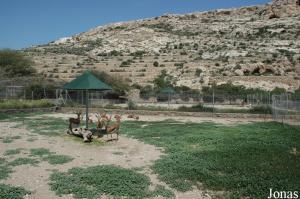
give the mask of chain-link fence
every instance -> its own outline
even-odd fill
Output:
[[[164,94],[140,95],[134,98],[130,99],[126,97],[119,96],[115,93],[98,91],[90,91],[88,97],[90,106],[93,107],[116,108],[131,108],[138,107],[139,109],[154,110],[164,110],[201,111],[214,113],[218,112],[227,113],[247,113],[272,114],[273,120],[280,122],[300,122],[300,99],[296,98],[291,94],[271,95],[271,93],[262,93],[237,95],[222,93],[213,94],[181,92],[181,93]],[[22,86],[2,86],[0,89],[0,99],[26,99],[30,100],[41,99],[52,99],[57,105],[72,106],[85,106],[86,102],[86,91],[71,90],[65,91],[58,89],[48,89],[41,87],[38,89],[34,88],[32,90]]]
[[[293,99],[291,95],[287,94],[282,94],[280,95],[273,95],[272,98],[272,111],[273,119],[276,121],[283,123],[295,123],[299,125],[300,125],[300,100],[297,100]]]
[[[24,87],[25,86],[7,86],[3,87],[0,87],[0,99],[25,99],[29,100],[46,99],[56,99],[56,89],[48,89],[41,87],[37,89],[38,88],[32,88],[32,89]]]

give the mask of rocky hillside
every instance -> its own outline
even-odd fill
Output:
[[[183,85],[198,89],[214,82],[220,84],[230,81],[234,84],[244,85],[248,87],[257,87],[270,90],[276,87],[281,87],[291,91],[299,88],[300,74],[300,6],[299,0],[275,0],[270,4],[226,10],[219,10],[181,15],[166,14],[160,17],[142,20],[112,24],[98,27],[86,32],[67,38],[63,38],[45,45],[32,47],[24,50],[34,59],[36,69],[48,78],[64,80],[70,80],[86,69],[94,69],[103,71],[126,78],[133,84],[146,85],[152,84],[154,79],[164,70],[172,76],[174,85]]]

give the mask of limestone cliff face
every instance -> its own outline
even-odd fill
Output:
[[[151,85],[154,79],[164,70],[171,76],[174,84],[198,88],[209,85],[214,81],[221,83],[231,80],[236,84],[242,84],[249,87],[258,87],[268,90],[278,87],[283,87],[289,90],[294,90],[299,87],[300,65],[300,9],[299,0],[275,0],[269,4],[226,10],[219,10],[181,15],[168,14],[154,18],[106,25],[97,27],[89,31],[55,41],[48,44],[34,47],[24,50],[35,59],[36,68],[48,78],[56,79],[69,80],[87,69],[93,69],[105,71],[111,74],[128,78],[130,82],[142,85]]]

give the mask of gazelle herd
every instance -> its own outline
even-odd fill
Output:
[[[121,117],[123,116],[116,114],[114,117],[115,121],[116,122],[112,124],[108,124],[112,121],[112,115],[109,115],[105,112],[101,113],[96,113],[95,115],[88,118],[88,122],[89,124],[96,123],[98,133],[109,134],[117,134],[117,136],[118,136],[121,123]],[[69,118],[69,131],[71,131],[72,132],[74,127],[77,129],[83,119],[83,116],[81,110],[80,112],[76,112],[74,113],[78,116],[75,118]],[[126,117],[130,119],[140,120],[138,115],[130,114]],[[96,122],[95,120],[92,120],[96,118]]]

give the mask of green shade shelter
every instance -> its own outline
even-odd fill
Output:
[[[176,93],[174,89],[170,87],[165,87],[167,88],[163,88],[160,92],[164,94],[175,94]]]
[[[86,71],[81,75],[77,77],[77,78],[66,84],[61,88],[64,90],[81,90],[86,91],[86,128],[88,128],[88,119],[89,97],[89,91],[93,90],[95,91],[96,90],[101,91],[112,90],[112,88],[108,85],[104,83],[95,77],[90,71]]]
[[[170,87],[166,87],[166,88],[161,89],[160,93],[165,94],[169,95],[168,96],[168,106],[170,106],[171,95],[175,94],[176,93],[174,89]]]

